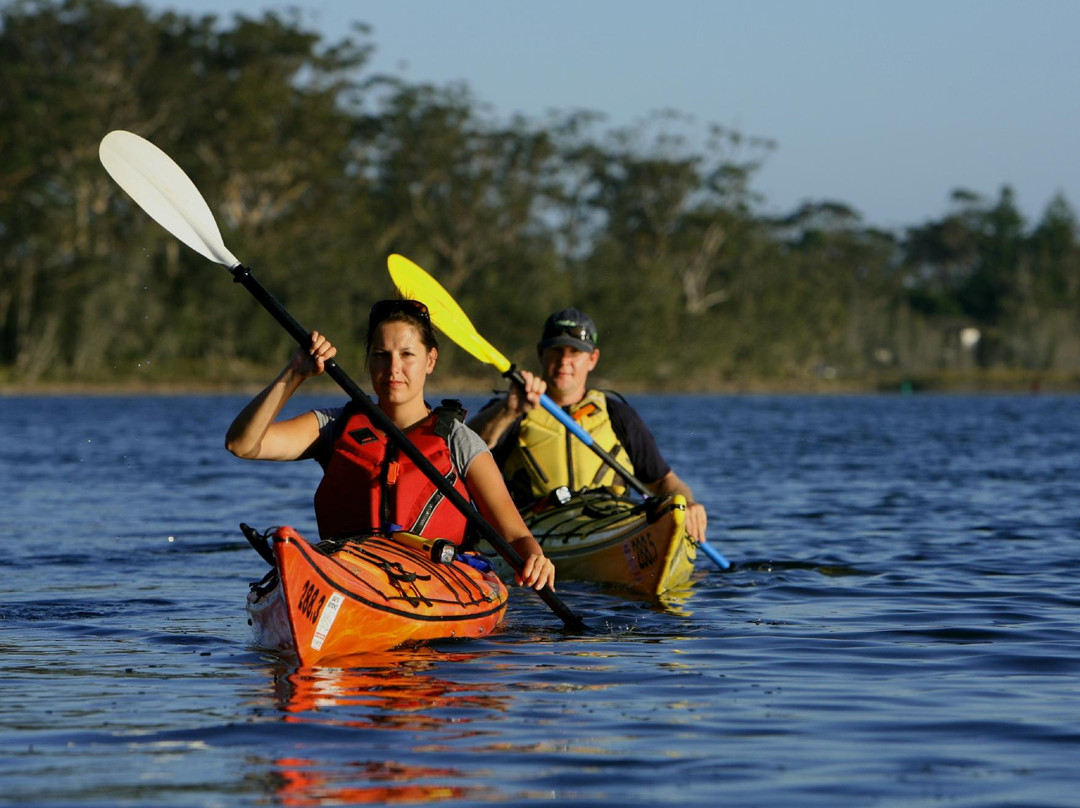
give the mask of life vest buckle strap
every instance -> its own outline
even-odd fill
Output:
[[[436,416],[436,420],[433,431],[445,440],[449,439],[455,421],[463,422],[467,413],[460,400],[456,399],[443,399],[440,405],[433,410]]]

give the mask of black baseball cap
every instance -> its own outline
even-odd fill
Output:
[[[597,349],[598,335],[596,325],[588,315],[576,308],[566,308],[551,314],[545,322],[541,340],[538,345],[539,351],[554,346],[568,346],[590,353]]]

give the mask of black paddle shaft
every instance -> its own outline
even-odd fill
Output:
[[[365,413],[379,429],[385,432],[482,535],[519,574],[525,562],[514,549],[438,471],[427,458],[353,380],[331,359],[324,364],[325,371]],[[311,335],[253,275],[250,269],[239,264],[230,270],[235,281],[245,287],[268,312],[278,321],[301,346],[309,345]],[[582,619],[565,605],[549,586],[537,591],[540,596],[570,630],[585,628]]]

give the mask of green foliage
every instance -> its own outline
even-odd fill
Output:
[[[435,87],[367,73],[372,42],[324,42],[293,15],[237,19],[232,25],[100,0],[19,0],[0,4],[0,341],[0,377],[10,382],[137,381],[216,384],[259,381],[288,356],[288,337],[220,270],[175,241],[131,202],[99,166],[97,144],[110,129],[131,129],[156,143],[184,167],[209,202],[228,246],[300,320],[333,336],[345,367],[359,372],[367,308],[393,291],[384,264],[390,251],[409,255],[441,280],[491,342],[522,366],[533,366],[539,326],[549,311],[571,304],[586,309],[601,326],[602,378],[612,384],[695,389],[765,382],[802,384],[983,368],[1063,369],[1080,362],[1080,244],[1076,214],[1062,196],[1030,228],[1006,186],[994,201],[959,190],[947,215],[894,234],[873,230],[842,201],[812,201],[778,220],[762,216],[752,181],[775,144],[666,112],[629,128],[606,130],[594,113],[554,113],[547,121],[495,120],[464,86]],[[491,372],[447,344],[439,371],[494,382]]]

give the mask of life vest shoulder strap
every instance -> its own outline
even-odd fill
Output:
[[[438,407],[433,409],[436,419],[434,427],[435,434],[448,441],[455,421],[464,422],[467,412],[459,399],[443,399]]]
[[[624,404],[628,404],[626,398],[619,392],[609,388],[598,388],[596,391],[602,393],[606,397],[615,397]]]

